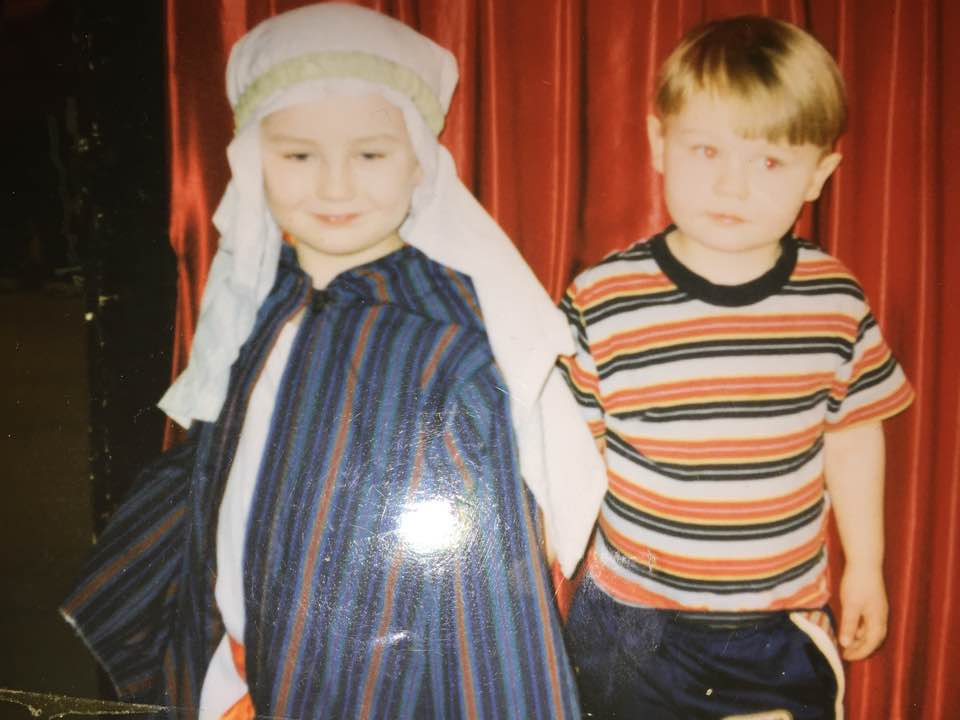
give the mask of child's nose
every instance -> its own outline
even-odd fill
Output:
[[[715,190],[718,195],[740,199],[746,199],[749,193],[749,186],[748,169],[745,164],[730,160],[720,163],[715,180]]]
[[[353,184],[348,161],[343,161],[328,163],[319,170],[315,189],[318,199],[327,200],[339,200],[351,198],[353,192]]]

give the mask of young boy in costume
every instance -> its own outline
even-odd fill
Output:
[[[844,90],[837,66],[817,41],[793,25],[766,18],[742,17],[713,22],[688,34],[662,66],[648,128],[650,145],[673,224],[654,237],[612,255],[577,277],[562,302],[577,343],[577,353],[561,362],[607,462],[608,486],[582,584],[573,599],[567,626],[568,647],[576,669],[584,711],[601,718],[822,718],[842,715],[843,673],[828,614],[827,520],[832,506],[846,559],[840,592],[839,643],[849,661],[868,656],[886,634],[887,602],[882,574],[884,439],[880,421],[906,408],[913,393],[882,337],[859,284],[840,262],[790,231],[803,204],[815,200],[841,158],[833,149],[845,121]]]
[[[146,470],[102,537],[80,584],[63,607],[111,676],[122,698],[166,705],[183,717],[402,718],[577,718],[579,710],[536,528],[538,503],[562,566],[573,569],[594,520],[563,495],[596,468],[595,497],[603,496],[602,466],[563,379],[547,380],[558,354],[572,351],[565,322],[516,250],[460,182],[450,154],[436,141],[458,77],[452,55],[397,21],[363,8],[332,3],[304,7],[266,20],[235,45],[226,80],[238,130],[228,150],[233,177],[215,217],[222,241],[209,276],[189,366],[160,403],[169,416],[190,429],[189,438]]]

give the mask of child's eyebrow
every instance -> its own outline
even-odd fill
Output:
[[[681,124],[676,126],[676,130],[679,134],[686,135],[704,135],[713,134],[713,130],[711,128],[698,126],[690,126]]]
[[[360,137],[353,140],[354,144],[360,144],[382,142],[386,142],[397,143],[402,141],[402,139],[396,135],[391,133],[382,133],[373,135]]]
[[[297,144],[313,144],[316,142],[309,138],[277,132],[267,130],[265,139],[271,142]]]
[[[708,128],[678,125],[668,130],[675,136],[683,140],[694,139],[698,139],[709,140],[715,137],[715,133]]]

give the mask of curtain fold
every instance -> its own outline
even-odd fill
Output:
[[[398,17],[452,50],[460,62],[461,80],[442,138],[456,158],[462,177],[510,235],[552,295],[557,298],[578,269],[662,227],[666,221],[658,179],[650,167],[645,120],[656,68],[686,30],[705,20],[746,12],[775,16],[807,27],[837,58],[850,92],[850,123],[839,148],[845,159],[820,201],[799,222],[800,233],[818,241],[848,264],[864,284],[886,337],[918,391],[913,408],[887,423],[887,578],[892,610],[889,637],[876,656],[849,667],[847,705],[850,718],[950,718],[960,713],[960,686],[950,681],[960,662],[960,635],[952,625],[952,607],[960,595],[960,386],[959,289],[948,272],[960,270],[960,249],[945,236],[960,214],[960,177],[952,162],[960,156],[960,84],[948,80],[950,69],[960,66],[960,4],[939,0],[487,0],[372,0],[362,3]],[[222,84],[229,47],[247,29],[269,15],[304,4],[296,0],[167,0],[171,242],[179,260],[180,277],[174,375],[185,365],[206,272],[217,245],[210,219],[229,176],[224,151],[233,127]],[[832,551],[836,582],[842,562],[834,541]]]
[[[944,654],[950,642],[946,624],[932,623],[933,582],[939,573],[952,573],[955,540],[946,542],[960,521],[957,506],[941,531],[935,530],[931,516],[957,483],[956,469],[937,468],[936,426],[956,427],[956,410],[939,416],[937,399],[955,383],[943,384],[936,367],[945,361],[944,350],[955,354],[955,340],[946,332],[950,325],[949,306],[938,302],[943,271],[944,229],[937,220],[937,206],[943,201],[934,174],[939,151],[936,135],[939,102],[953,92],[937,73],[936,3],[909,3],[897,0],[876,4],[840,3],[834,15],[840,65],[849,85],[852,113],[841,149],[846,159],[833,185],[830,211],[818,228],[826,245],[852,267],[861,279],[888,340],[918,391],[912,410],[887,422],[887,580],[891,605],[890,634],[881,653],[850,668],[850,704],[863,718],[886,717],[888,707],[905,717],[950,717],[960,706],[960,697],[955,690],[947,703],[946,685],[925,690],[928,664]]]
[[[932,148],[928,150],[933,185],[928,232],[932,244],[927,294],[919,301],[938,309],[939,315],[931,328],[930,344],[925,353],[928,379],[926,388],[929,407],[929,423],[918,443],[922,454],[930,456],[927,504],[933,508],[925,519],[935,552],[921,556],[930,560],[922,566],[929,569],[924,595],[929,599],[921,616],[926,619],[927,634],[939,636],[936,642],[915,642],[917,654],[923,658],[924,671],[914,685],[918,706],[927,709],[931,717],[947,717],[960,706],[960,694],[954,681],[960,651],[960,633],[956,632],[954,604],[960,596],[960,423],[956,422],[960,414],[960,342],[957,313],[960,308],[960,284],[946,273],[960,269],[960,246],[944,236],[960,224],[960,175],[954,166],[960,155],[960,89],[955,82],[946,81],[960,64],[960,45],[957,41],[957,30],[960,26],[960,3],[942,2],[932,13],[931,43],[935,46],[933,67],[932,100],[936,110],[931,119]]]

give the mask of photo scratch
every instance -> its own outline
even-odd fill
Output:
[[[0,689],[0,704],[12,703],[22,706],[32,717],[44,720],[55,720],[60,718],[89,716],[90,717],[152,714],[166,709],[162,706],[117,702],[7,689]]]

